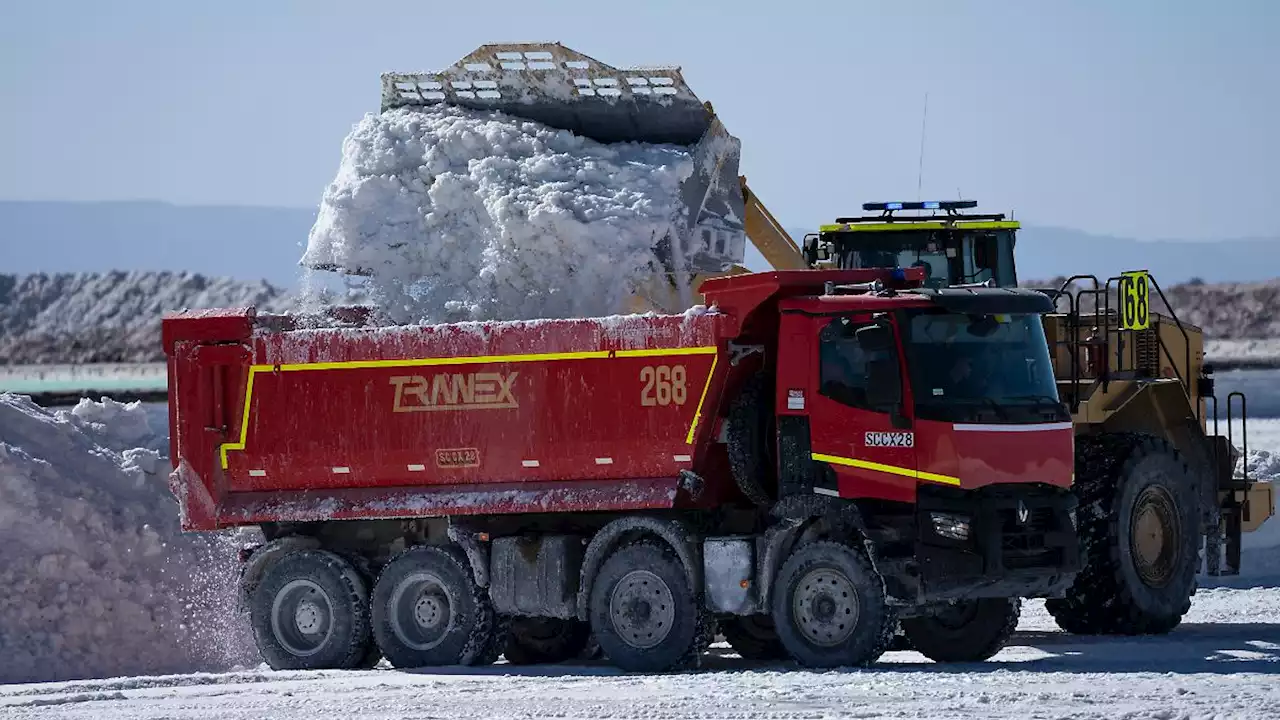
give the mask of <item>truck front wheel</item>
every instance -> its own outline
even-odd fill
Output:
[[[821,541],[802,546],[787,559],[775,580],[772,601],[772,615],[780,641],[792,657],[802,665],[809,667],[867,666],[875,662],[886,650],[896,626],[894,616],[887,607],[881,581],[864,555],[853,547],[833,542]]]
[[[576,658],[583,654],[590,636],[590,627],[582,621],[547,617],[518,617],[512,619],[504,653],[508,663],[515,665],[548,664],[559,663]]]
[[[627,671],[660,672],[694,665],[701,648],[701,636],[707,629],[684,567],[675,553],[662,543],[641,541],[623,547],[613,552],[600,569],[592,586],[589,604],[591,627],[603,651],[615,665]]]
[[[345,669],[358,667],[370,653],[371,643],[368,598],[366,585],[352,565],[337,555],[322,550],[306,550],[288,553],[269,568],[251,596],[250,616],[257,647],[269,666],[276,670]]]
[[[989,659],[1002,649],[1016,628],[1020,613],[1020,600],[1016,598],[982,598],[950,603],[927,615],[905,618],[901,622],[906,637],[912,647],[936,662],[980,662]]]
[[[492,662],[496,657],[494,650],[499,621],[486,594],[474,581],[466,559],[451,547],[419,546],[401,553],[384,568],[375,585],[371,603],[373,632],[384,656],[396,668],[456,665],[474,665]]]

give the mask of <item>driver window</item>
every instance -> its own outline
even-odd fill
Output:
[[[820,334],[820,393],[842,404],[869,410],[873,409],[867,398],[867,364],[876,354],[865,352],[859,345],[855,336],[856,331],[874,323],[849,321],[844,318],[838,318],[827,325]]]

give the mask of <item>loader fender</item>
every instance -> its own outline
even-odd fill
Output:
[[[647,516],[627,516],[612,521],[595,534],[584,553],[576,602],[578,619],[584,621],[589,619],[588,609],[591,587],[600,568],[613,550],[633,540],[643,537],[655,537],[670,546],[684,566],[692,588],[700,596],[703,583],[701,558],[688,528],[679,522]]]
[[[239,593],[239,598],[244,607],[248,607],[248,601],[269,568],[288,554],[303,550],[320,549],[321,543],[316,538],[304,536],[286,536],[271,541],[256,549],[241,569]]]

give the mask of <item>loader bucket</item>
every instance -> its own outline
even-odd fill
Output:
[[[687,86],[678,67],[617,69],[556,43],[485,44],[440,73],[385,73],[382,77],[382,111],[449,104],[472,109],[498,111],[573,132],[603,143],[636,142],[690,146],[696,171],[682,184],[681,195],[688,211],[676,231],[678,236],[660,241],[658,254],[668,273],[683,276],[686,283],[697,273],[722,273],[742,263],[745,249],[744,200],[738,179],[741,141],[727,132],[708,103],[703,103]]]

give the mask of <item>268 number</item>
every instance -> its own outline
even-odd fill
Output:
[[[640,379],[644,385],[641,396],[641,406],[667,406],[671,404],[682,405],[687,401],[686,370],[683,365],[663,366],[646,366],[641,370]]]

